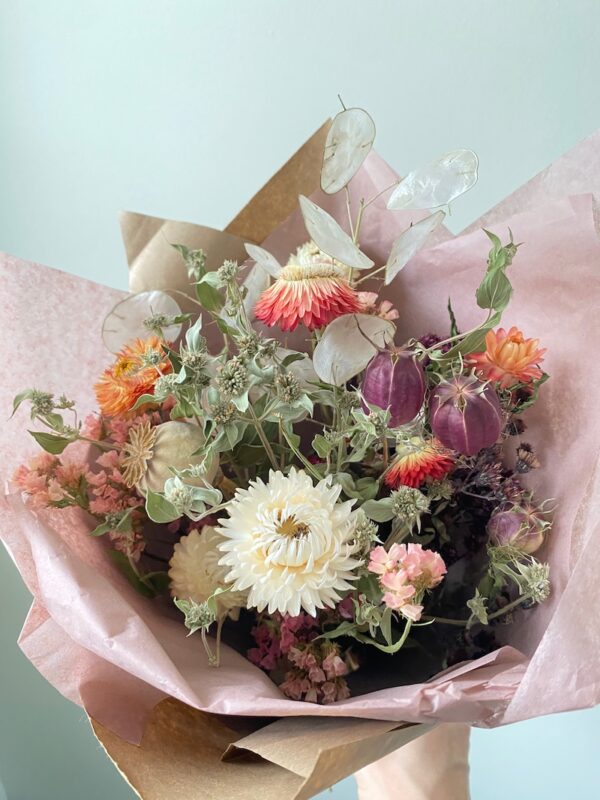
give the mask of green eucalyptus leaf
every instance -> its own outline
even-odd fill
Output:
[[[388,645],[384,645],[367,635],[356,631],[354,638],[361,643],[370,645],[387,654],[393,654],[398,652],[405,644],[402,638],[394,643]]]
[[[328,639],[329,640],[344,636],[353,636],[357,630],[357,624],[354,622],[349,620],[345,620],[332,630],[323,632],[318,638]]]
[[[110,557],[131,585],[142,595],[149,598],[155,596],[155,592],[143,582],[143,581],[137,574],[125,554],[116,550],[109,550]]]
[[[531,395],[528,399],[518,403],[512,410],[514,414],[519,414],[534,405],[538,399],[541,386],[550,378],[549,374],[544,372],[540,378],[532,383],[533,391]]]
[[[503,311],[507,306],[510,300],[512,293],[512,286],[503,269],[496,269],[486,273],[476,293],[476,297],[479,307],[486,309],[493,309],[499,311]]]
[[[235,405],[238,410],[243,413],[248,409],[249,405],[249,398],[248,391],[246,391],[242,394],[231,398],[231,402]]]
[[[213,287],[213,288],[218,289],[223,286],[223,282],[216,271],[208,271],[199,280],[198,284],[206,284]]]
[[[387,606],[381,617],[379,627],[387,645],[392,645],[392,609]]]
[[[306,358],[306,354],[297,352],[295,352],[286,356],[281,362],[283,367],[287,368],[292,364],[297,361],[303,360]]]
[[[159,595],[167,593],[170,587],[170,579],[167,571],[166,572],[157,571],[144,574],[141,579],[144,585],[148,587],[154,595]]]
[[[11,417],[13,416],[23,402],[31,398],[33,394],[33,390],[29,389],[24,391],[23,391],[16,395],[13,400],[13,411]]]
[[[153,521],[159,523],[168,523],[180,518],[180,515],[175,508],[175,506],[162,495],[148,490],[146,497],[146,502],[145,506],[148,517]]]
[[[51,412],[40,417],[42,419],[51,427],[56,431],[60,433],[64,426],[64,421],[62,415],[54,412]]]
[[[74,441],[74,437],[61,436],[61,435],[30,430],[29,432],[39,445],[47,452],[54,455],[58,455],[62,453],[68,445]]]
[[[140,396],[130,410],[135,410],[139,408],[144,405],[151,403],[153,404],[157,404],[157,398],[152,394],[147,393]]]
[[[221,333],[225,334],[231,337],[237,337],[239,334],[238,330],[230,325],[224,320],[218,317],[215,321]]]
[[[237,466],[246,467],[263,463],[269,459],[263,445],[254,445],[242,444],[237,447],[235,453],[234,462]]]
[[[212,313],[217,313],[223,308],[224,300],[219,291],[209,284],[207,283],[197,283],[195,287],[197,299],[205,309]]]
[[[170,244],[186,261],[188,259],[190,251],[187,247],[181,244]]]
[[[91,536],[98,537],[103,535],[113,529],[110,525],[105,522],[99,525],[88,534]]]
[[[450,338],[458,335],[459,331],[455,314],[454,313],[450,297],[448,299],[447,309],[450,319]]]
[[[392,520],[395,516],[393,509],[393,502],[390,497],[379,500],[368,500],[360,507],[368,517],[376,522],[384,522]]]
[[[229,449],[233,450],[236,445],[242,440],[247,424],[241,421],[235,421],[224,426],[225,434],[229,445]]]
[[[368,572],[360,576],[357,586],[358,594],[364,594],[368,601],[374,605],[378,605],[381,601],[382,596],[382,592],[377,575],[373,573]]]
[[[317,454],[321,458],[325,459],[332,451],[334,447],[334,444],[323,436],[319,434],[313,438],[312,445],[313,449]]]

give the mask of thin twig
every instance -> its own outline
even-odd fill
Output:
[[[531,598],[529,595],[523,595],[492,614],[488,615],[488,622],[498,618],[503,615],[510,612]],[[432,621],[455,626],[466,627],[470,620],[463,620],[453,619],[436,616],[424,616],[421,618],[425,621]]]
[[[255,428],[268,456],[274,470],[279,470],[279,466],[270,443],[258,418],[251,404],[248,407],[249,413]]]
[[[289,437],[284,426],[282,430],[284,436],[288,444],[296,456],[301,462],[312,476],[319,481],[322,479],[322,476],[315,470],[313,466],[293,443]]]
[[[372,204],[376,200],[382,195],[399,184],[401,180],[396,181],[379,192],[367,201],[365,203],[365,208]]]

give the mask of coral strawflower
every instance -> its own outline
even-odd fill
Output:
[[[155,384],[160,376],[171,372],[172,368],[164,350],[161,340],[154,336],[144,340],[138,339],[127,345],[119,352],[116,360],[112,366],[105,370],[98,382],[94,387],[98,403],[103,414],[113,416],[125,414],[131,410],[140,396],[152,393]]]
[[[385,475],[385,484],[394,490],[402,485],[418,488],[426,479],[439,480],[445,477],[455,464],[450,451],[443,447],[440,442],[435,439],[426,439],[420,436],[413,436],[408,440],[397,445],[395,457]]]
[[[283,331],[293,331],[300,322],[312,331],[328,324],[339,316],[360,311],[361,307],[356,291],[352,288],[340,270],[333,264],[289,264],[283,268],[275,281],[260,297],[254,309],[255,317],[270,327],[277,325]]]
[[[521,331],[515,325],[507,331],[502,328],[488,332],[485,339],[486,351],[470,354],[465,361],[469,366],[473,366],[477,375],[482,378],[498,384],[500,388],[506,389],[519,383],[529,383],[542,377],[542,371],[538,366],[547,350],[539,348],[539,339],[526,339]]]

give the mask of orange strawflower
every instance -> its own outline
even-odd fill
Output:
[[[172,368],[164,350],[161,340],[156,335],[144,340],[138,339],[127,345],[119,352],[116,360],[112,366],[105,370],[94,388],[99,406],[105,416],[117,416],[125,414],[130,411],[140,396],[152,393],[156,382],[160,376],[171,372]],[[152,363],[154,358],[156,364]]]
[[[528,383],[541,378],[543,374],[538,365],[543,359],[546,350],[539,348],[539,339],[525,339],[522,332],[513,325],[507,333],[502,327],[495,331],[490,331],[486,336],[486,351],[470,354],[466,360],[467,364],[474,367],[477,375],[482,378],[498,384],[500,388],[505,389],[520,383]]]
[[[256,318],[270,326],[277,325],[283,331],[290,331],[295,329],[300,322],[311,331],[326,325],[336,318],[345,314],[358,312],[361,307],[357,294],[344,277],[338,268],[329,264],[314,263],[305,265],[291,264],[284,267],[272,286],[263,293],[256,304],[254,311]]]
[[[426,479],[439,480],[445,477],[454,465],[454,460],[450,452],[436,439],[425,439],[419,436],[414,436],[408,441],[397,446],[396,455],[385,475],[385,484],[395,490],[402,484],[417,489]]]

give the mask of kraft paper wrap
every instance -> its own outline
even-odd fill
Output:
[[[262,757],[264,778],[254,792],[268,798],[304,797],[363,765],[395,748],[437,722],[465,723],[488,727],[553,712],[588,707],[600,702],[600,588],[595,571],[600,540],[599,484],[600,420],[596,407],[597,378],[583,362],[582,352],[600,352],[600,255],[592,193],[600,191],[600,132],[582,143],[485,216],[485,224],[505,239],[509,225],[523,245],[510,272],[516,292],[503,324],[518,324],[529,335],[539,336],[548,351],[545,364],[553,379],[543,388],[540,403],[527,414],[527,439],[533,443],[545,467],[529,479],[539,496],[556,499],[554,530],[542,555],[551,565],[554,592],[545,604],[517,617],[500,649],[476,661],[459,664],[425,682],[380,690],[325,707],[287,700],[265,674],[226,646],[220,670],[208,668],[195,638],[187,638],[174,610],[139,597],[108,561],[102,542],[84,535],[92,523],[83,514],[34,512],[17,495],[5,498],[0,534],[35,599],[19,641],[26,656],[60,692],[86,709],[103,744],[144,798],[211,797],[201,769],[193,789],[185,784],[196,758],[213,775],[251,765],[217,763],[232,741]],[[0,385],[0,405],[8,411],[13,394],[32,384],[72,397],[84,412],[94,408],[91,386],[107,360],[98,335],[103,315],[123,293],[7,256],[0,263],[0,321],[22,354]],[[243,240],[255,238],[282,260],[307,238],[297,209],[283,220],[274,215],[271,230],[252,236],[253,207],[259,217],[269,206],[264,188],[235,221],[243,235],[131,214],[123,216],[124,236],[135,289],[181,286],[181,268],[170,260],[170,241],[206,247],[212,268],[224,257],[244,258]],[[463,330],[481,319],[473,298],[490,245],[476,224],[456,238],[445,229],[408,265],[390,291],[400,313],[398,340],[445,328],[444,311],[449,293]],[[423,212],[386,213],[384,196],[370,206],[361,237],[364,249],[378,264],[383,262],[395,237]],[[12,454],[0,467],[4,482],[14,464],[37,450],[23,434],[28,420],[24,409],[0,429],[1,452]],[[394,180],[395,173],[373,152],[351,184],[351,203],[375,194]],[[214,715],[290,718],[262,726],[245,741]],[[290,192],[310,195],[341,221],[345,219],[344,199],[324,196],[312,182],[289,181]],[[320,724],[340,724],[336,754],[317,745]],[[179,731],[184,754],[175,768],[167,740],[159,747],[160,730]],[[363,726],[365,720],[381,720],[377,733]],[[317,725],[304,745],[302,725]],[[277,176],[278,192],[286,185],[285,167]],[[216,731],[214,740],[203,737],[206,727]],[[292,735],[274,735],[281,724]],[[249,781],[245,776],[236,783],[240,792]]]
[[[255,800],[257,796],[276,799],[305,800],[348,775],[350,771],[366,765],[408,743],[432,727],[365,720],[294,718],[282,719],[241,738],[240,733],[222,719],[196,710],[169,698],[155,708],[148,722],[140,746],[126,742],[98,723],[92,720],[94,732],[121,773],[144,800]]]

